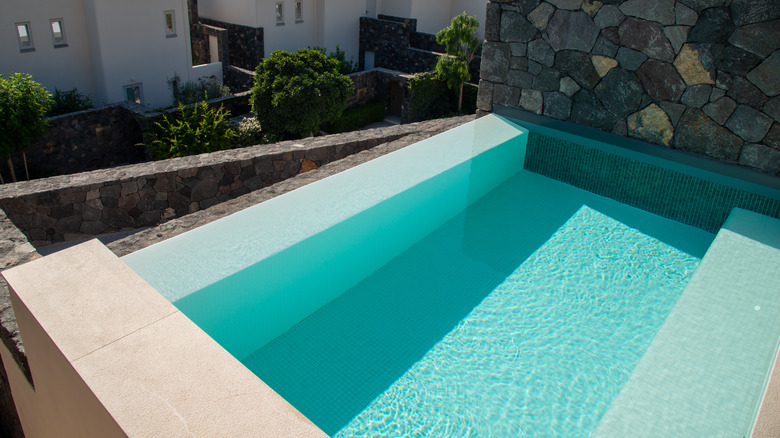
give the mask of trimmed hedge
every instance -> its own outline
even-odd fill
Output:
[[[363,127],[372,123],[384,120],[386,115],[384,102],[372,102],[361,106],[345,110],[340,117],[328,126],[326,130],[329,133],[338,133],[352,131]]]

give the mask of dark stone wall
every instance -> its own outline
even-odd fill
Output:
[[[102,234],[154,225],[210,207],[350,155],[405,136],[407,132],[400,125],[396,131],[376,134],[358,132],[307,139],[308,149],[300,149],[298,140],[225,151],[95,171],[67,177],[58,177],[0,186],[0,208],[36,248],[54,242],[80,239]]]
[[[144,149],[135,145],[143,142],[141,127],[134,113],[120,105],[90,110],[50,118],[51,125],[48,134],[35,142],[26,152],[28,167],[32,178],[40,178],[54,175],[69,174],[145,161]],[[21,156],[14,156],[16,177],[24,180],[24,170]],[[10,181],[8,169],[2,169],[4,181]]]
[[[404,19],[380,15],[378,19],[367,17],[360,17],[359,52],[359,65],[361,69],[365,68],[364,55],[366,51],[375,52],[374,66],[394,70],[412,73],[434,70],[437,59],[437,55],[429,51],[411,48],[411,34],[416,32],[416,19]]]
[[[200,17],[200,24],[211,26],[215,28],[227,30],[227,50],[229,58],[225,63],[253,71],[264,57],[264,31],[262,27],[255,28]]]
[[[507,1],[491,0],[488,4],[478,105],[479,113],[491,112],[494,104],[516,108],[650,142],[760,169],[780,176],[780,6],[780,2],[749,0],[653,0],[609,0],[602,3],[576,0],[531,0]]]
[[[161,113],[147,112],[147,108],[127,103],[78,112],[50,118],[51,125],[47,134],[36,141],[26,152],[28,167],[31,179],[36,179],[59,175],[65,175],[143,162],[148,160],[143,145],[144,141],[143,130],[148,126],[149,121]],[[207,101],[210,106],[222,106],[233,116],[250,113],[249,93],[244,92],[233,95]],[[21,154],[16,154],[12,158],[17,179],[22,180],[26,179]],[[0,174],[5,182],[11,182],[10,173],[6,166],[0,166]],[[167,112],[176,112],[175,108]]]
[[[251,70],[243,69],[235,66],[223,64],[223,83],[234,93],[239,93],[251,90],[254,84],[254,80],[255,72]]]
[[[379,15],[377,19],[366,17],[360,17],[359,64],[359,68],[365,69],[365,51],[375,52],[374,67],[409,73],[416,73],[434,70],[440,54],[444,52],[444,48],[437,43],[434,35],[423,33],[416,31],[416,19]],[[481,59],[477,57],[468,65],[471,76],[471,82],[477,83],[479,79]]]

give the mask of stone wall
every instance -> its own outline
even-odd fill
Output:
[[[416,31],[416,19],[395,17],[380,14],[377,19],[366,17],[360,17],[359,63],[360,70],[365,68],[365,51],[374,52],[374,67],[409,73],[416,73],[434,70],[439,56],[444,50],[442,46],[436,43],[434,35],[423,33]],[[477,57],[469,64],[469,71],[471,75],[471,81],[475,83],[479,80],[481,57]]]
[[[430,51],[415,48],[411,46],[412,34],[416,33],[416,19],[405,19],[380,15],[380,18],[360,17],[359,58],[359,68],[365,68],[365,51],[375,52],[374,66],[383,68],[412,73],[434,70],[438,55]]]
[[[491,0],[488,4],[478,105],[479,113],[491,112],[494,105],[503,105],[711,157],[722,161],[735,162],[780,175],[780,10],[780,2],[769,0],[627,0],[584,1],[580,0]]]
[[[51,125],[48,133],[35,142],[26,152],[28,168],[32,180],[57,175],[65,175],[148,161],[144,147],[138,145],[144,143],[143,132],[152,118],[159,116],[160,112],[149,112],[145,107],[127,103],[83,111],[50,118]],[[234,116],[250,112],[249,93],[245,92],[207,101],[210,106],[222,106]],[[12,156],[16,175],[19,180],[26,179],[21,154]],[[1,166],[0,172],[5,182],[11,182],[10,173],[6,166]],[[176,112],[175,108],[167,112]]]
[[[256,28],[204,18],[200,17],[199,20],[201,24],[210,26],[217,29],[227,29],[227,42],[228,58],[229,62],[222,62],[245,69],[254,70],[264,57],[264,29],[261,27]]]
[[[143,142],[141,127],[134,113],[124,106],[116,105],[49,118],[51,124],[48,134],[35,142],[26,152],[28,167],[32,178],[40,178],[55,175],[68,174],[145,161],[144,149],[135,145]],[[13,157],[16,166],[15,171],[18,179],[24,179],[24,170],[21,154]],[[11,181],[8,170],[5,166],[0,168],[5,182]]]
[[[402,125],[389,130],[375,131],[363,131],[303,140],[292,141],[134,165],[0,186],[0,207],[36,247],[59,241],[79,239],[96,235],[154,225],[207,208],[355,153],[407,135],[415,129],[413,125]],[[304,140],[309,147],[303,149]]]
[[[191,26],[191,34],[193,61],[193,65],[207,64],[213,62],[221,62],[225,66],[230,64],[230,57],[228,41],[229,36],[228,30],[220,27],[208,25],[200,23],[197,23]],[[218,48],[217,47],[218,59],[212,61],[210,53],[210,41],[209,36],[216,36]]]
[[[252,70],[243,69],[235,66],[223,64],[223,83],[234,93],[239,93],[250,90],[254,84],[254,80],[255,72]]]

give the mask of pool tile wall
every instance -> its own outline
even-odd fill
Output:
[[[780,201],[713,182],[616,155],[564,140],[531,131],[529,136],[525,164],[526,169],[667,218],[715,233],[722,227],[733,208],[737,207],[780,219]]]

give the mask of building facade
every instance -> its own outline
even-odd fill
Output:
[[[195,80],[200,76],[221,75],[221,68],[192,67],[189,25],[186,0],[142,0],[130,2],[119,0],[0,0],[0,74],[6,75],[16,72],[29,73],[52,92],[56,88],[67,91],[77,87],[79,92],[90,95],[96,106],[130,100],[151,107],[169,106],[172,100],[168,81],[176,75],[183,80]]]

